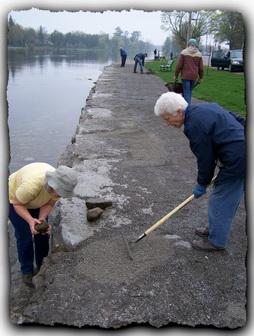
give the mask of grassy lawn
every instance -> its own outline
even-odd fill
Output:
[[[204,76],[201,84],[195,87],[192,94],[193,97],[210,102],[215,102],[217,103],[226,109],[240,114],[244,116],[246,115],[245,95],[245,81],[243,73],[238,73],[230,72],[226,70],[221,70],[219,71],[215,68],[204,66]],[[162,78],[165,82],[169,82],[173,81],[174,73],[177,61],[177,59],[174,59],[174,63],[172,69],[166,72],[160,71],[160,64],[166,64],[168,60],[159,61],[145,62],[145,67],[155,72],[155,76],[156,75]],[[181,79],[181,75],[178,76],[179,82]]]

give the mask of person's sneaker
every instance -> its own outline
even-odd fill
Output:
[[[209,228],[196,228],[195,232],[198,236],[203,237],[208,237],[209,235]]]
[[[134,70],[134,73],[136,73],[138,72]]]
[[[211,252],[214,251],[222,251],[226,249],[224,248],[218,247],[214,245],[207,240],[197,241],[199,240],[194,240],[192,243],[192,247],[198,250],[203,251]]]
[[[37,275],[38,274],[40,270],[40,266],[36,266],[35,270],[34,268],[33,276]]]
[[[34,274],[32,273],[28,274],[22,274],[22,279],[25,284],[30,287],[34,287],[32,280]]]

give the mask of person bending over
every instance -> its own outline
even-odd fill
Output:
[[[204,240],[194,240],[191,245],[198,250],[211,251],[219,251],[224,250],[227,245],[232,222],[244,192],[244,187],[246,164],[246,157],[244,127],[244,119],[238,115],[228,111],[215,103],[202,103],[189,105],[182,96],[173,92],[169,92],[161,95],[155,104],[154,111],[156,115],[162,117],[168,126],[179,128],[184,125],[184,133],[189,140],[190,148],[196,157],[198,169],[197,178],[197,183],[193,191],[195,198],[199,198],[206,193],[206,189],[214,175],[216,165],[220,168],[215,180],[213,189],[209,198],[208,213],[208,227],[196,228],[196,234],[207,239]]]
[[[47,220],[48,215],[53,208],[58,199],[62,197],[72,197],[74,193],[74,189],[77,183],[77,176],[75,171],[71,168],[64,166],[60,166],[56,169],[47,163],[32,163],[23,167],[9,176],[9,218],[14,228],[17,245],[18,257],[20,264],[23,282],[29,286],[33,287],[32,279],[34,272],[34,253],[37,267],[39,269],[43,262],[43,258],[47,256],[49,251],[49,235],[51,228],[50,225],[45,233],[40,233],[35,229],[35,225]]]

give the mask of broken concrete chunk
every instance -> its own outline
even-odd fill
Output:
[[[113,202],[108,200],[97,198],[93,198],[95,199],[90,199],[86,201],[86,205],[88,209],[98,208],[96,207],[98,207],[102,209],[106,209],[108,207],[112,206]]]
[[[95,221],[100,218],[103,212],[104,212],[100,207],[96,207],[96,208],[91,209],[87,211],[87,220],[91,222]]]

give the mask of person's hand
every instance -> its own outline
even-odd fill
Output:
[[[51,231],[51,225],[49,225],[48,229],[45,233],[41,233],[44,235],[45,234],[49,234]]]
[[[40,234],[43,234],[41,235],[49,234],[50,233],[52,228],[51,225],[50,226],[47,222],[48,226],[48,228],[46,232]],[[45,221],[47,220],[43,218],[39,218],[40,223],[42,222],[40,221]]]
[[[193,193],[195,197],[195,198],[199,198],[200,197],[206,193],[206,186],[198,184],[197,184],[194,189],[193,192]]]
[[[178,77],[174,76],[174,82],[178,82]]]
[[[36,223],[40,224],[41,222],[41,221],[35,218],[31,218],[31,222],[30,220],[29,223],[28,223],[30,227],[31,233],[34,235],[39,233],[35,228],[35,224],[38,224]]]
[[[202,79],[198,79],[197,82],[199,85],[202,81]]]

